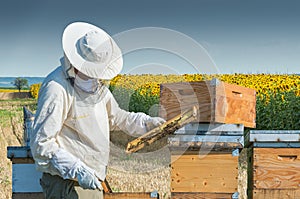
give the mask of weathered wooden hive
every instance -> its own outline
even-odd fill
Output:
[[[293,199],[300,198],[300,131],[298,130],[291,131],[285,130],[252,130],[246,137],[247,142],[249,145],[249,152],[248,156],[250,164],[248,168],[248,198],[258,199],[271,198],[276,198]]]
[[[188,124],[175,132],[176,133],[168,138],[168,142],[171,153],[171,192],[172,198],[193,198],[197,199],[206,198],[238,198],[238,159],[239,153],[244,144],[244,126],[249,127],[255,127],[255,121],[256,113],[255,109],[256,103],[256,94],[255,90],[222,82],[216,79],[209,81],[185,83],[177,83],[161,84],[160,107],[160,115],[166,119],[170,119],[176,115],[181,113],[195,105],[199,107],[199,116],[198,121]]]
[[[175,135],[169,137],[168,141],[171,152],[171,192],[172,198],[238,198],[238,159],[239,153],[243,146],[244,141],[243,139],[244,125],[228,124],[196,124],[190,124],[177,131]]]

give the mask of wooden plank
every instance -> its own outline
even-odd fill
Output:
[[[221,102],[222,100],[226,101],[227,106],[227,110],[225,119],[225,123],[244,123],[245,126],[250,127],[255,127],[256,109],[256,94],[255,90],[244,87],[223,82],[220,86],[221,87],[217,87],[217,94],[219,89],[220,90],[225,89],[225,95],[223,96],[227,98],[223,100],[221,96],[220,98]],[[220,102],[221,103],[217,103],[217,110],[222,109],[222,103]],[[223,94],[218,94],[221,95]]]
[[[171,194],[171,198],[174,199],[232,199],[232,197],[233,193],[194,193],[176,192],[172,192]]]
[[[281,189],[292,188],[297,189],[300,185],[300,176],[299,167],[298,169],[294,168],[293,169],[289,168],[285,168],[279,169],[280,168],[275,168],[257,167],[259,168],[255,168],[253,180],[253,186],[258,189],[260,188],[265,189],[271,189],[276,188]]]
[[[44,193],[12,193],[12,199],[43,199],[45,198],[43,194]]]
[[[294,167],[295,168],[299,168],[300,166],[300,148],[255,148],[253,149],[254,153],[253,155],[254,161],[254,167],[262,167],[283,168],[290,168]]]
[[[296,189],[300,187],[300,149],[298,148],[253,148],[253,170],[254,168],[253,177],[253,186],[258,189],[276,189]]]
[[[216,90],[216,101],[215,114],[216,120],[214,121],[219,121],[220,119],[224,119],[224,123],[242,123],[248,127],[255,127],[255,122],[256,112],[255,108],[256,104],[256,96],[255,90],[240,86],[223,82],[222,82],[217,85]]]
[[[256,106],[255,102],[251,102],[243,100],[239,100],[227,98],[228,110],[225,119],[224,123],[242,123],[246,126],[248,127],[255,128],[255,116],[256,118],[255,110],[255,106]]]
[[[105,193],[104,195],[104,199],[148,199],[159,198],[158,194],[157,197],[151,197],[151,193],[147,192],[148,193]]]
[[[216,95],[215,93],[216,99],[216,114],[215,112],[216,122],[218,117],[224,118],[224,123],[232,123],[237,124],[242,123],[248,127],[255,127],[256,109],[256,90],[237,85],[221,82],[216,86]]]
[[[233,157],[231,154],[225,153],[221,154],[209,154],[203,157],[201,157],[197,154],[172,155],[171,160],[172,160],[171,169],[171,192],[205,192],[228,193],[232,193],[237,191],[238,173],[238,157]]]
[[[253,199],[300,199],[300,190],[290,189],[257,189],[253,190]]]

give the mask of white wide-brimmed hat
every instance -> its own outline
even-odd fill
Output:
[[[92,78],[107,79],[111,79],[117,75],[122,70],[123,62],[122,54],[120,49],[112,38],[103,30],[91,24],[83,22],[74,22],[66,27],[63,33],[62,42],[63,49],[65,54],[72,65],[78,70],[82,73]]]

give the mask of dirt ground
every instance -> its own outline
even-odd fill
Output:
[[[19,99],[30,98],[31,96],[30,92],[0,92],[0,99],[5,100],[10,99],[14,99],[18,98]]]
[[[0,164],[0,198],[6,199],[11,198],[12,183],[11,182],[12,175],[11,170],[11,161],[7,157],[7,146],[20,146],[23,140],[23,115],[19,114],[22,113],[19,106],[19,102],[9,102],[1,101],[0,104],[1,117],[0,120],[0,159],[1,159]]]
[[[150,148],[139,153],[131,155],[124,153],[126,144],[126,143],[133,138],[121,132],[115,132],[111,134],[111,155],[109,163],[107,179],[114,192],[147,192],[158,191],[160,198],[165,199],[170,198],[170,154],[168,148],[164,146],[167,140],[163,140]],[[34,101],[16,101],[14,102],[0,101],[0,112],[1,116],[0,131],[0,146],[1,151],[0,156],[1,160],[0,165],[0,199],[7,199],[11,198],[12,189],[11,176],[11,162],[6,156],[6,146],[20,146],[23,141],[23,120],[22,105],[33,106]],[[247,174],[246,169],[246,161],[245,154],[241,154],[239,169],[239,191],[241,199],[246,199],[246,178]]]

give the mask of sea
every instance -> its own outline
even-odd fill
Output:
[[[0,77],[0,88],[15,88],[15,86],[13,84],[14,80],[18,77]],[[31,84],[42,83],[45,77],[20,77],[26,79],[27,79],[28,83],[28,86],[33,85]]]

